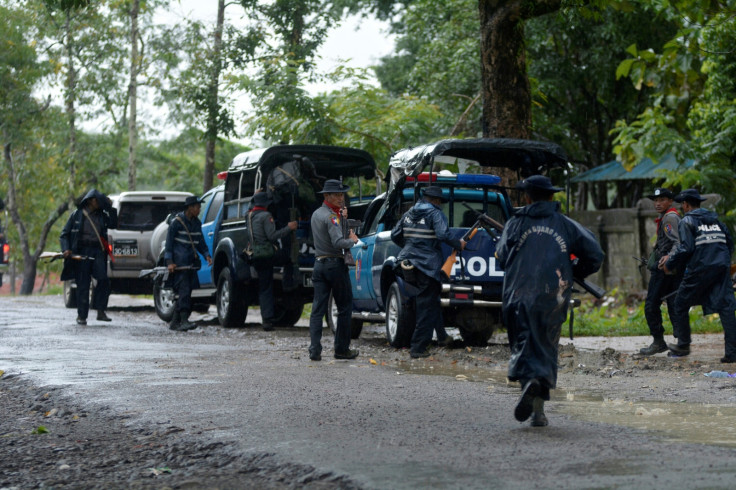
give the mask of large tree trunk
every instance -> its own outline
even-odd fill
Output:
[[[222,35],[224,23],[225,0],[218,0],[217,24],[214,34],[213,57],[213,67],[210,80],[209,93],[209,98],[206,137],[206,148],[203,190],[204,193],[212,187],[214,177],[215,157],[216,142],[218,137],[219,93],[218,94],[220,76],[222,64],[221,58],[222,42]]]
[[[531,115],[531,91],[526,69],[526,63],[524,33],[524,21],[529,18],[548,13],[559,9],[560,0],[479,0],[479,7],[481,27],[481,53],[482,91],[482,120],[483,136],[491,138],[514,138],[527,139],[531,137],[532,120]],[[513,171],[494,167],[491,171],[502,177],[504,185],[513,186],[518,178]]]
[[[133,0],[130,12],[130,41],[131,47],[130,70],[130,76],[128,89],[129,107],[128,134],[129,132],[129,141],[128,191],[132,191],[136,190],[137,157],[137,144],[138,140],[137,123],[137,78],[139,61],[138,46],[138,19],[140,0]]]

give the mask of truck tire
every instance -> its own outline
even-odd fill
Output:
[[[337,324],[337,308],[331,293],[328,302],[328,307],[326,317],[327,323],[333,334],[336,332]],[[351,318],[350,324],[351,332],[351,339],[359,339],[363,326],[363,320]]]
[[[394,282],[389,289],[386,302],[386,334],[387,340],[392,347],[398,348],[409,347],[415,326],[415,313],[410,301],[405,303],[398,284]]]
[[[155,309],[158,317],[165,322],[169,323],[172,320],[176,304],[175,294],[173,289],[164,287],[163,281],[161,277],[159,277],[154,280],[153,291]]]
[[[217,286],[216,300],[218,319],[221,325],[226,328],[238,328],[243,326],[247,313],[247,307],[242,300],[244,296],[244,288],[233,281],[229,268],[225,267],[220,273]]]
[[[68,281],[64,281],[63,288],[63,292],[64,304],[66,308],[76,308],[77,306],[76,288],[71,288],[71,281],[66,280]]]

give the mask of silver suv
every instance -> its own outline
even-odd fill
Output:
[[[112,247],[114,261],[108,261],[108,274],[111,284],[111,293],[126,294],[151,294],[152,289],[150,279],[146,278],[139,279],[139,272],[143,269],[149,269],[155,267],[157,256],[153,255],[150,247],[152,231],[171,213],[181,211],[185,200],[192,193],[171,191],[132,191],[109,196],[118,215],[118,227],[108,231],[108,240]],[[75,286],[71,280],[64,283],[64,295],[65,305],[70,308],[76,307]]]

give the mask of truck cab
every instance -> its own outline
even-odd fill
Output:
[[[352,337],[358,338],[364,322],[386,323],[386,339],[394,347],[408,347],[415,326],[414,297],[418,291],[397,272],[397,256],[401,248],[390,240],[391,230],[405,212],[421,198],[421,189],[430,185],[441,187],[447,201],[442,210],[448,219],[454,237],[461,238],[476,224],[480,212],[502,225],[513,215],[514,208],[500,178],[483,172],[484,167],[510,167],[525,177],[545,169],[566,166],[566,159],[561,148],[555,144],[521,140],[499,139],[474,139],[469,140],[446,140],[397,152],[391,157],[387,178],[388,190],[374,199],[365,212],[363,223],[358,232],[360,242],[352,251],[356,264],[350,271],[353,294]],[[488,226],[479,228],[462,253],[458,253],[449,275],[442,285],[441,301],[445,326],[456,326],[468,345],[485,345],[501,322],[503,271],[497,266],[494,255],[498,231]],[[331,300],[328,322],[333,329],[336,321],[336,311]],[[442,252],[445,259],[452,253],[451,248],[442,243]]]

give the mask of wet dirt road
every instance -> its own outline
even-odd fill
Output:
[[[271,468],[294,463],[345,478],[312,486],[308,480],[282,482],[288,487],[441,488],[604,488],[627,487],[674,488],[732,488],[735,474],[736,437],[727,433],[733,428],[733,384],[690,375],[691,364],[682,363],[658,372],[658,365],[670,360],[625,360],[598,350],[562,357],[561,387],[548,409],[551,427],[534,429],[514,421],[512,413],[519,389],[503,382],[508,348],[500,344],[481,349],[442,349],[427,360],[410,360],[407,353],[386,347],[379,327],[371,327],[352,345],[362,351],[355,361],[333,361],[329,331],[324,332],[323,362],[310,362],[307,355],[308,335],[304,326],[264,333],[259,327],[257,311],[249,310],[248,329],[221,329],[211,314],[194,316],[204,326],[187,333],[170,332],[144,299],[111,297],[110,325],[91,320],[86,328],[75,325],[75,311],[64,309],[60,297],[0,298],[0,370],[28,378],[38,385],[55,386],[91,410],[100,409],[124,417],[128,428],[155,427],[178,431],[202,443],[225,442],[230,453],[269,459]],[[678,441],[664,430],[689,419],[720,421],[724,438]],[[685,415],[671,411],[673,400],[691,409],[713,380],[722,382],[707,406]],[[663,427],[630,424],[635,418],[657,420]]]

